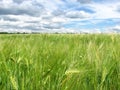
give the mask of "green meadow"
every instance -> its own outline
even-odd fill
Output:
[[[0,90],[120,90],[120,35],[118,34],[1,34],[0,37]]]

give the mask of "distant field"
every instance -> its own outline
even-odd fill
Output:
[[[92,35],[86,34],[80,34],[82,35],[74,34],[21,34],[4,34],[0,35],[0,90],[120,90],[120,35],[115,35],[117,34],[112,35],[102,34],[90,34]]]

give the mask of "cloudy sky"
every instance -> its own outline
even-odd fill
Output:
[[[0,32],[6,31],[9,32],[55,32],[71,32],[75,33],[80,32],[87,32],[91,33],[102,32],[120,32],[120,0],[0,0]]]

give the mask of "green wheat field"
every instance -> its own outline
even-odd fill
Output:
[[[1,34],[0,37],[0,90],[120,90],[120,35],[118,34]]]

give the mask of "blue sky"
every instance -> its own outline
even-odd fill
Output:
[[[9,32],[46,32],[50,33],[55,32],[65,33],[68,32],[77,33],[81,32],[94,33],[102,33],[100,32],[107,33],[120,32],[120,0],[0,0],[0,32],[6,31]]]

